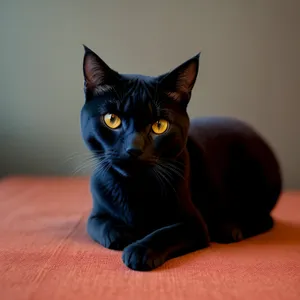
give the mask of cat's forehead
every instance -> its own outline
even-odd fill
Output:
[[[120,89],[122,101],[121,108],[124,113],[135,115],[143,115],[148,116],[152,115],[154,107],[155,108],[158,96],[157,89],[157,83],[154,78],[148,76],[140,75],[133,75],[124,75],[125,79]]]
[[[124,96],[128,95],[129,96],[139,96],[143,98],[144,99],[148,97],[153,97],[158,87],[158,83],[156,78],[144,75],[126,74],[127,75],[123,75],[123,83],[121,87],[124,91]]]
[[[121,74],[124,80],[135,82],[133,81],[142,81],[150,83],[157,80],[156,79],[156,78],[151,76],[140,74]]]

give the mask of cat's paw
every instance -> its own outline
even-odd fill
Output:
[[[142,244],[136,243],[130,245],[124,249],[122,259],[125,265],[129,268],[136,271],[149,271],[154,269],[162,265],[166,260],[164,255]]]
[[[124,229],[120,228],[108,228],[110,229],[106,229],[106,231],[101,240],[101,244],[106,248],[114,250],[122,250],[129,245],[135,241],[134,236],[129,232]]]
[[[224,224],[221,226],[220,226],[218,231],[216,232],[214,237],[213,240],[218,243],[222,243],[227,244],[242,241],[244,238],[243,233],[240,227],[235,224],[231,224],[227,223],[229,224]]]

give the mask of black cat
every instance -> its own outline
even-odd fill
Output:
[[[81,112],[81,125],[83,139],[97,161],[97,166],[91,178],[91,192],[93,200],[93,206],[87,225],[87,230],[92,239],[107,248],[119,250],[123,250],[123,262],[131,269],[144,271],[156,268],[169,259],[209,246],[209,242],[231,243],[260,234],[272,228],[273,222],[270,212],[276,204],[282,189],[282,180],[280,167],[273,152],[261,136],[248,125],[238,120],[222,117],[201,118],[190,121],[186,111],[198,73],[200,53],[168,73],[155,77],[121,74],[113,70],[89,48],[85,47],[83,70],[85,82],[85,103]]]

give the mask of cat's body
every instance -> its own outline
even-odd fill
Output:
[[[87,228],[89,235],[97,242],[110,249],[123,250],[123,261],[129,267],[136,270],[149,270],[160,266],[168,259],[209,246],[210,241],[229,243],[256,235],[272,228],[273,224],[270,212],[276,203],[281,191],[281,177],[279,165],[272,151],[263,139],[245,123],[234,119],[217,117],[195,119],[190,122],[186,110],[198,69],[198,57],[195,57],[172,72],[157,78],[121,75],[113,71],[94,53],[86,47],[84,66],[86,89],[86,102],[82,110],[81,121],[84,140],[98,161],[98,165],[91,178],[91,189],[93,200],[93,206]]]
[[[230,232],[225,233],[227,229],[225,225],[232,226],[232,229],[241,229],[244,238],[260,233],[272,227],[272,221],[269,217],[270,213],[274,207],[281,192],[282,185],[280,167],[274,154],[264,139],[252,128],[247,124],[236,119],[223,117],[207,117],[192,120],[189,134],[190,138],[187,144],[191,163],[191,188],[192,200],[200,211],[208,227],[212,241],[227,242],[241,239],[243,236],[230,236]],[[218,235],[223,229],[225,235]],[[234,230],[233,235],[241,234]]]

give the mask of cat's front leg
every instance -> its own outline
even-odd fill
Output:
[[[103,216],[91,215],[88,220],[87,227],[87,231],[92,239],[106,248],[116,250],[123,250],[125,247],[134,242],[139,238],[134,234],[133,230],[121,222],[114,219],[108,216]]]
[[[122,258],[125,265],[131,269],[139,271],[148,271],[156,268],[162,265],[166,261],[172,258],[207,247],[209,244],[209,238],[206,229],[198,224],[191,222],[182,222],[167,226],[157,230],[138,241],[130,245],[124,249]]]

